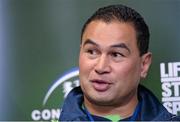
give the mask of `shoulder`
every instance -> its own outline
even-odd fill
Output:
[[[160,121],[164,121],[162,120],[167,121],[172,120],[174,121],[179,120],[179,117],[175,116],[167,111],[166,109],[153,93],[151,91],[145,87],[141,85],[138,88],[138,96],[142,103],[142,108],[141,112],[142,116],[141,120],[147,120]]]
[[[77,87],[73,89],[67,96],[64,102],[61,112],[59,120],[62,121],[80,121],[84,120],[83,121],[87,120],[86,115],[81,108],[81,107],[83,100],[83,95],[82,91],[80,87]]]
[[[173,116],[171,119],[171,121],[180,121],[180,116]]]

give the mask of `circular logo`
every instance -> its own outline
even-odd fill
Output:
[[[44,121],[53,120],[58,120],[61,112],[61,104],[68,94],[74,87],[79,86],[79,69],[76,67],[71,69],[59,77],[50,87],[46,93],[43,100],[42,105],[40,108],[41,109],[35,109],[31,112],[31,116],[32,120],[38,121],[41,120],[46,120]],[[51,106],[48,106],[49,105]],[[42,107],[44,108],[41,108]]]

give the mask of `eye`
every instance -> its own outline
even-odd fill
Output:
[[[85,49],[85,52],[88,58],[90,59],[94,59],[98,57],[99,55],[99,51],[97,49],[91,48],[87,48],[89,49]]]
[[[113,52],[112,51],[111,56],[115,58],[121,57],[123,57],[125,56],[121,53],[117,52]]]
[[[123,60],[125,56],[123,53],[117,52],[111,52],[110,55],[112,60],[116,62],[119,62]]]
[[[87,51],[86,52],[91,55],[96,55],[97,53],[98,52],[94,49],[87,49]]]

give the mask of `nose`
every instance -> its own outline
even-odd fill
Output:
[[[110,62],[107,56],[105,55],[101,55],[97,61],[95,68],[95,72],[99,74],[106,74],[110,72],[111,71]]]

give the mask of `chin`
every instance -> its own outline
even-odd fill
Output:
[[[90,96],[86,98],[88,99],[88,101],[96,105],[105,106],[111,105],[112,104],[114,100],[112,99],[107,99],[107,96],[103,97],[102,96],[100,97],[93,97],[95,96],[91,97]]]

